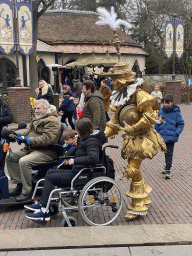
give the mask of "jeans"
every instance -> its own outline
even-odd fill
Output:
[[[68,121],[72,129],[75,130],[75,128],[74,124],[72,120],[73,114],[75,112],[64,112],[64,114],[62,116],[61,121],[62,123],[66,123],[66,118],[68,118]]]
[[[74,177],[76,174],[76,173],[69,169],[57,169],[59,170],[52,169],[47,172],[45,179],[43,191],[41,201],[40,201],[43,206],[45,207],[47,204],[49,196],[51,192],[55,187],[55,186],[70,187],[71,183],[71,181]]]

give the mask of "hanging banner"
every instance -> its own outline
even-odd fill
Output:
[[[19,38],[18,36],[19,46],[19,50],[22,54],[27,55],[31,54],[33,50],[33,41],[32,16],[32,1],[31,3],[21,2],[17,2],[18,18],[18,30]]]
[[[184,48],[184,23],[182,22],[176,22],[176,55],[179,59],[180,58],[183,56]]]
[[[165,26],[165,56],[169,58],[172,56],[173,52],[173,38],[174,22],[172,21],[166,21]]]
[[[13,52],[14,52],[14,34],[13,15],[13,1],[5,0],[1,0],[0,7],[0,51],[4,53],[5,54],[9,54]]]

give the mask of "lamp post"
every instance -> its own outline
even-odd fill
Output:
[[[187,90],[187,104],[190,104],[190,93],[189,86],[191,86],[191,72],[192,60],[192,56],[190,56],[189,59],[189,76]]]
[[[54,93],[56,93],[56,89],[57,77],[57,68],[52,68],[54,79],[54,85],[53,89]]]
[[[174,18],[173,23],[174,21],[173,30],[173,69],[172,80],[175,80],[175,63],[176,49],[176,19],[177,15],[175,13],[173,16]]]
[[[15,41],[16,57],[16,85],[17,87],[21,87],[21,80],[19,72],[19,66],[18,51],[19,53],[18,48],[18,33],[17,18],[16,4],[16,0],[13,0],[14,17],[14,27]]]

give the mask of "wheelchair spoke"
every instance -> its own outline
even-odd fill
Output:
[[[99,177],[92,180],[85,186],[81,192],[78,203],[80,215],[87,224],[92,225],[105,225],[109,224],[117,218],[121,209],[122,205],[122,195],[121,191],[119,187],[115,181],[107,177]]]

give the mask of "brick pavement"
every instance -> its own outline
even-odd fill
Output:
[[[147,159],[142,162],[141,170],[147,184],[151,185],[153,189],[150,195],[152,203],[149,207],[148,214],[145,216],[141,216],[135,220],[127,221],[124,217],[127,211],[126,206],[130,203],[130,199],[124,195],[123,207],[121,212],[117,219],[111,225],[129,225],[152,224],[185,224],[192,223],[192,178],[190,157],[192,149],[192,105],[181,104],[180,106],[183,117],[185,121],[185,127],[178,143],[176,143],[173,164],[173,174],[171,180],[165,180],[161,172],[164,167],[164,155],[161,151],[151,160]],[[1,207],[0,211],[0,229],[4,230],[35,228],[42,227],[25,218],[25,212],[22,206]],[[116,172],[116,181],[121,187],[123,193],[129,189],[130,181],[125,179],[122,181],[118,180],[122,176],[123,166],[127,165],[126,161],[121,159],[120,154],[122,143],[121,135],[117,135],[115,139],[109,141],[110,144],[118,145],[120,150],[112,149],[108,150],[108,152],[115,162]],[[60,212],[59,215],[46,224],[45,228],[52,227],[59,227],[62,220],[62,216]],[[86,225],[82,221],[77,211],[70,214],[78,219],[78,226]],[[15,148],[19,148],[15,142],[12,147]]]

